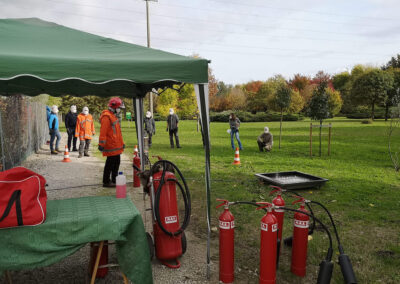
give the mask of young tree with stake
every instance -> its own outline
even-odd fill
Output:
[[[279,150],[281,147],[281,139],[282,127],[283,115],[283,111],[288,109],[290,106],[292,93],[292,89],[286,84],[282,84],[278,86],[274,99],[274,103],[275,107],[279,110],[281,115],[280,120],[280,124],[279,145]]]
[[[314,91],[309,106],[309,115],[312,120],[320,120],[319,141],[319,156],[321,156],[321,137],[322,123],[324,119],[330,117],[329,104],[329,99],[328,95],[326,91],[327,85],[327,80],[322,80]]]

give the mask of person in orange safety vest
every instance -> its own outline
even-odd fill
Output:
[[[80,142],[79,149],[79,154],[78,158],[80,158],[84,155],[85,156],[89,156],[89,153],[88,153],[91,140],[92,140],[92,136],[95,135],[95,130],[94,125],[93,118],[91,114],[89,114],[89,109],[85,106],[80,114],[78,115],[77,120],[75,132],[75,137],[79,137]]]
[[[103,176],[103,187],[116,187],[116,177],[117,177],[120,164],[120,156],[124,150],[125,146],[122,135],[120,123],[118,118],[120,115],[122,108],[125,108],[123,101],[119,97],[111,98],[108,104],[108,109],[103,111],[101,114],[100,119],[101,124],[98,149],[102,152],[103,156],[107,157],[105,164]]]

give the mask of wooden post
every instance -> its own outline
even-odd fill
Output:
[[[312,123],[310,123],[310,156],[312,156]]]
[[[94,268],[93,270],[90,284],[94,284],[95,282],[97,271],[99,266],[100,258],[101,256],[104,243],[104,241],[101,241],[99,247],[97,254],[95,263]]]
[[[7,283],[10,284],[12,284],[12,280],[10,272],[7,270],[5,272],[5,278],[7,279]]]
[[[321,153],[322,151],[321,149],[322,145],[321,147],[322,143],[322,120],[320,120],[319,133],[319,157],[321,157]]]
[[[329,123],[329,127],[328,140],[328,156],[330,156],[331,148],[330,150],[331,146],[331,126],[332,128],[331,123]]]

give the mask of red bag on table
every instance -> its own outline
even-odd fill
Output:
[[[45,189],[46,181],[44,177],[23,167],[16,167],[0,173],[0,228],[7,228],[21,226],[28,226],[39,225],[45,221],[47,196]]]

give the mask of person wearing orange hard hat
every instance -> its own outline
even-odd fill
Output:
[[[88,153],[91,140],[92,140],[92,136],[95,135],[95,130],[94,125],[93,118],[91,114],[89,114],[89,110],[87,106],[85,106],[80,114],[78,115],[76,125],[75,133],[75,137],[79,137],[80,142],[79,149],[79,154],[78,158],[80,158],[84,155],[85,156],[89,156],[89,153]]]
[[[116,177],[117,177],[120,164],[120,156],[124,150],[125,146],[122,135],[119,118],[121,111],[125,106],[123,102],[119,97],[111,98],[108,104],[108,109],[102,112],[100,118],[101,127],[100,129],[99,144],[98,149],[102,152],[103,156],[107,157],[105,164],[103,176],[103,187],[116,187]]]

